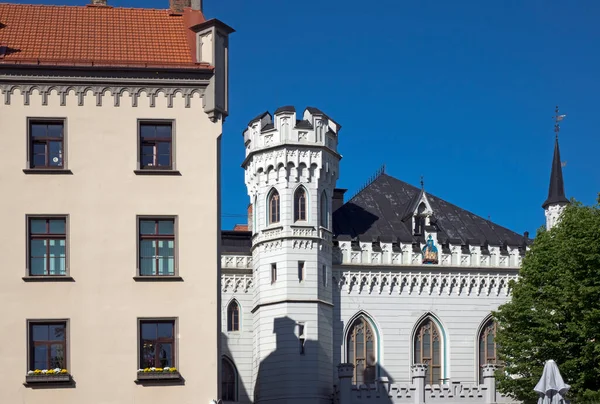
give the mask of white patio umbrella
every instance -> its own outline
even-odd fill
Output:
[[[548,360],[545,364],[542,376],[534,389],[539,395],[538,404],[563,404],[568,403],[565,397],[566,394],[570,388],[570,386],[564,382],[557,365],[554,360]]]

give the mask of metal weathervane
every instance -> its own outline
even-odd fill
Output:
[[[566,116],[566,114],[559,114],[559,110],[557,105],[555,111],[555,126],[554,130],[557,138],[559,133],[560,127],[559,122],[563,120]]]
[[[555,123],[554,130],[556,138],[557,140],[559,135],[560,127],[559,122],[561,122],[566,116],[566,114],[559,114],[559,110],[558,106],[556,106],[554,120],[555,118]],[[567,163],[566,161],[562,162],[561,163],[561,167],[565,167]]]

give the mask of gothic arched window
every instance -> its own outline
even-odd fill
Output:
[[[353,383],[357,385],[363,384],[374,383],[376,376],[376,337],[372,328],[367,320],[362,316],[354,320],[348,332],[346,344],[347,346],[347,362],[354,364],[354,370]]]
[[[240,322],[239,319],[240,319],[239,306],[237,302],[234,300],[229,303],[227,310],[227,331],[239,331]]]
[[[222,385],[221,399],[224,401],[237,401],[237,373],[233,364],[228,358],[222,357],[221,371],[222,375],[221,381]]]
[[[325,228],[329,228],[328,202],[327,195],[325,191],[323,191],[321,195],[320,206],[320,225]]]
[[[426,384],[440,384],[442,379],[441,371],[442,347],[442,337],[438,328],[433,320],[428,317],[421,322],[414,336],[414,364],[420,363],[428,365],[425,381]]]
[[[493,319],[489,319],[481,329],[479,336],[479,377],[480,383],[483,383],[483,366],[487,364],[499,364],[497,356],[497,346],[495,340],[497,328],[497,324]]]
[[[268,199],[269,219],[269,224],[278,223],[280,220],[280,198],[279,194],[277,190],[273,190],[270,194]]]
[[[299,187],[294,194],[294,221],[307,221],[307,201],[306,192],[303,187]]]

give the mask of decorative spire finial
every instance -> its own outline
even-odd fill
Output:
[[[424,190],[424,179],[423,175],[421,175],[420,180],[420,182],[422,190]]]

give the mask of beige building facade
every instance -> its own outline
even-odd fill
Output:
[[[220,141],[223,121],[227,115],[228,36],[233,30],[217,20],[205,20],[199,4],[172,3],[167,10],[112,8],[103,4],[84,7],[0,5],[0,129],[3,157],[0,161],[0,181],[3,191],[0,214],[4,230],[0,235],[4,278],[0,285],[4,322],[1,337],[4,363],[0,371],[3,403],[207,403],[220,397],[220,182]],[[104,45],[108,40],[116,42],[112,49]]]

